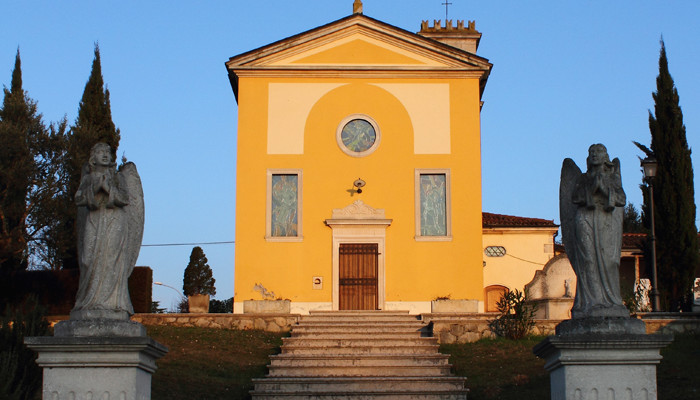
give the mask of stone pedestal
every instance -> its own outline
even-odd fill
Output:
[[[446,299],[444,300],[435,300],[431,301],[431,313],[478,313],[478,300],[462,299]]]
[[[571,309],[575,300],[572,298],[560,297],[562,298],[543,298],[530,301],[530,303],[536,306],[535,315],[534,319],[555,320],[565,320],[571,318]]]
[[[192,295],[188,296],[189,313],[209,313],[209,308],[210,296],[207,294],[200,294],[196,295]]]
[[[549,337],[534,347],[533,352],[539,357],[545,359],[545,368],[550,374],[551,400],[624,399],[635,400],[639,399],[650,400],[657,398],[656,365],[661,361],[660,350],[672,341],[672,337],[664,335],[649,335],[638,333],[638,329],[627,329],[635,333],[601,333],[602,326],[628,325],[608,321],[599,323],[592,331],[586,332],[582,325],[557,327],[557,335]],[[609,329],[613,332],[623,332],[625,329]]]
[[[243,313],[264,314],[289,314],[291,309],[291,300],[245,300],[243,303]]]
[[[38,353],[37,364],[43,368],[43,379],[42,400],[76,400],[99,399],[148,400],[151,396],[151,376],[156,369],[155,361],[165,355],[168,351],[166,347],[145,335],[145,329],[139,324],[128,321],[66,321],[55,326],[56,337],[27,337],[24,344]],[[96,336],[96,334],[121,330],[114,325],[124,325],[123,336]]]

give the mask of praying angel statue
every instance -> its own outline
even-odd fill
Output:
[[[574,161],[568,158],[564,160],[561,173],[560,192],[560,216],[562,228],[562,236],[568,257],[577,276],[576,293],[573,307],[571,311],[572,319],[604,317],[629,317],[629,313],[623,304],[620,294],[619,273],[622,233],[623,208],[626,202],[626,196],[621,185],[620,164],[616,157],[611,163],[605,146],[601,144],[590,145],[587,161],[587,171],[583,174]]]
[[[79,287],[75,305],[71,313],[71,320],[107,319],[112,320],[128,320],[134,313],[128,290],[128,279],[138,258],[144,227],[144,211],[143,192],[139,175],[134,164],[129,162],[123,165],[117,170],[110,146],[104,143],[97,143],[91,150],[89,160],[83,168],[80,185],[75,195],[75,202],[78,207],[78,250],[80,273]]]

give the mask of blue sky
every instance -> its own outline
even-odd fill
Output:
[[[221,242],[234,240],[235,178],[237,108],[224,65],[227,58],[349,15],[353,0],[183,1],[3,1],[0,6],[4,17],[0,29],[0,84],[9,85],[16,49],[21,51],[24,86],[48,122],[67,117],[72,124],[91,66],[94,42],[100,43],[104,79],[110,91],[114,123],[121,129],[122,139],[118,152],[137,164],[144,186],[147,207],[144,244]],[[482,111],[483,203],[484,211],[558,220],[558,184],[562,159],[570,157],[583,167],[589,144],[602,142],[613,156],[621,159],[623,184],[630,202],[641,203],[638,152],[631,141],[649,142],[648,118],[658,67],[659,40],[663,34],[668,53],[670,69],[679,91],[689,143],[694,150],[700,143],[700,23],[700,2],[691,0],[667,2],[644,0],[535,1],[453,0],[448,12],[451,19],[476,20],[476,28],[483,33],[478,54],[495,64],[483,97],[485,103]],[[418,31],[422,20],[445,19],[444,0],[364,0],[364,14],[410,31]],[[192,246],[143,247],[137,264],[152,266],[155,279],[182,290],[182,277]],[[233,296],[234,244],[202,245],[214,272],[219,300]],[[155,286],[153,298],[170,308],[178,295],[172,289]],[[699,155],[693,152],[695,166]]]

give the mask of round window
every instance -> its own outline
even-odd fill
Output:
[[[354,157],[361,157],[371,154],[378,146],[380,137],[378,126],[372,119],[365,115],[356,114],[345,118],[338,126],[337,137],[338,144],[341,150],[347,154]]]

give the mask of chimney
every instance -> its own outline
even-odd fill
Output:
[[[434,20],[431,27],[428,20],[421,22],[421,29],[418,34],[425,37],[436,40],[443,43],[471,53],[476,54],[481,36],[481,33],[475,29],[475,21],[468,21],[468,24],[465,28],[464,20],[458,20],[456,28],[451,20],[446,20],[444,28],[439,20]]]

